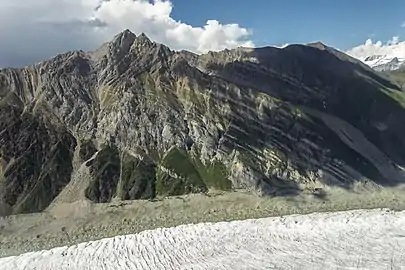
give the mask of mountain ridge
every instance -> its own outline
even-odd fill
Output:
[[[324,45],[323,49],[302,45],[291,45],[282,49],[270,47],[253,49],[241,48],[198,55],[185,51],[175,52],[163,45],[153,42],[145,35],[137,36],[127,29],[93,52],[70,52],[22,69],[0,69],[0,165],[0,214],[23,213],[43,210],[51,203],[69,201],[85,198],[95,202],[107,202],[113,199],[144,199],[221,189],[245,188],[262,195],[293,195],[318,186],[338,186],[350,189],[354,183],[363,182],[378,186],[395,185],[405,180],[400,168],[405,162],[405,143],[402,137],[405,112],[403,106],[403,92],[397,86],[349,56]]]

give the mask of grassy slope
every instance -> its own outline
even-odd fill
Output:
[[[179,195],[187,193],[191,193],[206,192],[210,186],[211,187],[221,190],[229,190],[231,187],[231,183],[227,178],[227,174],[225,166],[218,161],[205,165],[198,159],[194,159],[186,152],[174,147],[163,157],[159,165],[160,166],[157,173],[157,181],[156,190],[158,195]],[[171,173],[166,172],[168,169]]]

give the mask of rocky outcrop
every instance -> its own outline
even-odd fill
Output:
[[[46,113],[37,112],[37,113],[28,112],[20,103],[19,99],[10,97],[10,99],[0,105],[0,114],[1,146],[0,150],[2,159],[2,172],[0,178],[0,204],[0,208],[7,209],[14,209],[15,212],[28,212],[44,210],[53,200],[55,195],[59,193],[70,180],[70,176],[72,173],[72,154],[76,144],[75,138],[69,133],[65,127],[52,125],[46,118]]]
[[[174,52],[163,45],[152,42],[144,35],[137,36],[126,30],[93,52],[70,52],[26,68],[0,70],[0,210],[9,213],[40,211],[54,201],[72,201],[84,196],[95,202],[107,202],[113,199],[145,199],[218,189],[244,188],[261,195],[293,195],[316,185],[336,185],[347,188],[360,181],[366,181],[380,185],[396,185],[405,179],[400,167],[405,163],[405,123],[404,96],[401,90],[366,66],[344,54],[322,44],[292,45],[282,49],[274,48],[238,49],[200,55],[184,52]]]

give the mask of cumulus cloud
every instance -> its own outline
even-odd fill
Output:
[[[174,20],[171,16],[174,5],[168,0],[63,0],[37,0],[33,1],[13,0],[0,0],[0,66],[17,66],[38,61],[64,51],[81,49],[86,50],[93,49],[110,39],[119,32],[128,28],[136,34],[144,33],[157,42],[163,43],[175,50],[184,49],[199,53],[243,46],[250,47],[254,45],[250,39],[251,31],[236,24],[222,24],[216,20],[208,20],[205,25],[196,27]]]
[[[405,58],[405,41],[400,41],[400,38],[397,36],[395,36],[391,39],[384,43],[381,41],[377,41],[374,43],[370,38],[363,44],[359,46],[353,48],[347,51],[348,54],[352,56],[361,60],[364,60],[366,57],[376,55],[385,55],[393,57]]]

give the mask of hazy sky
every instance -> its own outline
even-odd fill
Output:
[[[110,39],[119,32],[127,28],[138,34],[143,32],[155,41],[163,43],[176,50],[185,49],[200,53],[212,50],[218,50],[240,46],[260,46],[310,42],[319,40],[329,45],[345,51],[369,41],[351,52],[364,54],[390,50],[390,46],[402,45],[401,41],[405,34],[405,1],[395,0],[384,1],[378,0],[357,1],[349,0],[332,1],[308,0],[285,0],[281,1],[263,0],[214,0],[174,0],[168,1],[122,0],[0,0],[0,67],[17,66],[34,63],[65,51],[81,49],[86,50],[93,49]]]

